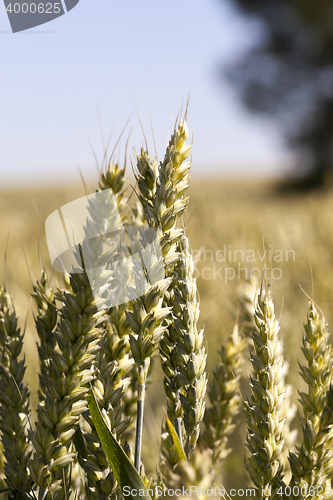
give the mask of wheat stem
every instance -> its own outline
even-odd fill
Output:
[[[143,427],[144,408],[145,398],[145,393],[146,377],[144,367],[139,365],[138,370],[138,387],[137,410],[136,435],[135,444],[135,459],[134,464],[139,473],[140,472],[141,462],[142,439]]]

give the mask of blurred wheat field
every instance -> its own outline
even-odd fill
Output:
[[[184,219],[197,262],[198,286],[200,294],[201,324],[204,328],[208,349],[208,371],[217,363],[218,351],[225,337],[233,327],[237,314],[236,289],[241,279],[254,268],[263,272],[264,265],[269,279],[273,267],[277,278],[271,281],[277,313],[280,318],[281,332],[285,345],[285,356],[290,365],[289,382],[295,387],[293,398],[297,400],[297,389],[303,388],[296,360],[300,355],[302,325],[306,318],[307,298],[301,288],[314,299],[325,315],[329,325],[333,319],[331,307],[333,272],[333,192],[329,191],[297,195],[293,194],[283,195],[277,193],[273,182],[246,181],[225,181],[218,179],[207,182],[193,181],[189,193],[190,198],[189,207]],[[25,260],[26,256],[32,281],[35,282],[41,270],[38,246],[40,245],[43,264],[52,272],[45,239],[44,223],[48,215],[66,203],[85,195],[84,189],[79,183],[75,186],[2,191],[0,197],[0,261],[4,261],[6,242],[9,233],[6,269],[8,291],[13,294],[17,311],[23,328],[30,305],[31,284]],[[152,384],[149,388],[147,409],[152,424],[146,425],[145,433],[148,438],[143,440],[150,445],[143,458],[148,469],[155,470],[153,447],[157,458],[159,445],[158,438],[164,400],[162,388],[162,377],[157,358],[154,364],[155,372]],[[32,406],[36,406],[37,373],[38,363],[33,317],[30,310],[27,321],[25,348],[28,369],[26,375],[30,385]],[[236,429],[233,441],[237,448],[226,461],[227,483],[246,481],[242,466],[244,454],[242,425]],[[250,391],[245,380],[241,388],[243,398]],[[61,285],[61,275],[53,271],[53,278]],[[3,284],[5,278],[2,266],[0,273],[0,279]],[[95,185],[88,187],[89,192],[94,192]],[[36,219],[35,206],[38,210],[39,224]],[[241,462],[241,467],[234,467]],[[311,275],[312,266],[313,286]]]

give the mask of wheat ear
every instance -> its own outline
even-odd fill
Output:
[[[87,409],[85,398],[88,383],[93,380],[93,366],[98,349],[101,332],[97,325],[101,313],[96,310],[94,298],[92,294],[87,276],[83,273],[76,273],[71,276],[72,293],[67,291],[62,294],[62,307],[60,321],[56,330],[58,348],[54,351],[50,364],[49,375],[45,389],[45,401],[37,407],[38,419],[35,431],[31,437],[37,454],[31,464],[31,472],[35,482],[43,489],[48,491],[49,499],[58,492],[59,498],[66,498],[66,492],[68,485],[61,486],[64,469],[68,470],[67,466],[71,464],[75,456],[72,444],[73,436],[78,427],[80,414]]]
[[[284,441],[284,446],[281,455],[281,462],[283,466],[284,474],[284,481],[289,483],[291,476],[288,455],[295,445],[297,434],[297,429],[291,430],[290,426],[296,414],[297,410],[296,405],[292,402],[291,398],[293,390],[291,385],[286,385],[285,380],[288,372],[289,364],[285,362],[282,370],[282,374],[280,382],[280,391],[285,393],[285,398],[280,411],[280,419],[286,420],[282,430],[282,437]],[[255,326],[254,320],[255,304],[256,298],[258,294],[259,284],[258,280],[253,278],[250,278],[240,283],[237,289],[237,294],[239,299],[240,313],[240,323],[242,331],[249,340]]]
[[[246,459],[246,468],[257,489],[257,494],[260,499],[270,498],[270,486],[272,490],[272,498],[276,497],[279,487],[284,484],[282,480],[282,466],[280,462],[280,458],[284,443],[281,433],[284,422],[280,416],[280,409],[283,403],[284,395],[281,391],[280,386],[281,371],[283,367],[282,346],[278,337],[279,325],[274,313],[274,306],[270,287],[262,285],[258,297],[255,309],[255,327],[253,334],[254,353],[250,356],[253,368],[253,376],[250,377],[252,390],[251,398],[245,402],[245,410],[248,428],[247,443],[249,454]]]
[[[10,295],[0,286],[0,409],[0,427],[5,460],[4,469],[6,486],[14,489],[21,488],[26,492],[30,492],[32,485],[32,481],[29,474],[28,465],[32,450],[28,435],[28,431],[30,415],[29,404],[29,393],[28,388],[23,382],[25,370],[25,359],[19,360],[23,345],[23,334],[18,326],[18,321]],[[16,489],[13,498],[19,498],[19,494]]]
[[[100,349],[96,359],[95,378],[92,384],[101,410],[110,429],[118,438],[127,427],[129,419],[122,407],[121,400],[129,390],[131,369],[134,361],[129,357],[130,351],[128,337],[130,330],[125,316],[126,304],[121,304],[111,307],[105,316],[102,326],[103,337],[100,345]],[[115,480],[95,429],[89,413],[85,411],[84,416],[89,425],[89,429],[82,428],[82,437],[86,446],[85,456],[80,458],[80,463],[87,475],[86,492],[88,499],[96,499],[113,494],[116,487]],[[106,171],[102,173],[99,185],[99,191],[105,191],[111,188],[114,198],[116,207],[122,216],[127,200],[124,189],[125,171],[110,162]],[[117,249],[117,258],[121,259],[121,245]],[[115,277],[115,271],[111,276]]]
[[[220,360],[213,372],[208,387],[208,394],[211,406],[207,408],[204,416],[205,430],[202,438],[206,448],[212,450],[213,454],[212,458],[214,463],[220,463],[229,454],[231,450],[227,448],[228,441],[228,437],[233,430],[235,426],[234,422],[239,413],[242,402],[239,390],[239,382],[241,377],[244,354],[247,344],[247,339],[241,338],[238,328],[238,323],[236,323],[232,332],[219,352]]]
[[[169,491],[186,491],[184,498],[176,494],[171,498],[175,500],[180,497],[185,499],[190,494],[191,498],[198,500],[204,500],[212,497],[213,490],[212,486],[214,477],[214,472],[211,457],[211,450],[200,451],[197,447],[191,455],[189,460],[178,461],[171,469],[170,462],[161,461],[160,468],[163,478],[164,496]],[[162,438],[169,439],[165,434]],[[219,491],[223,488],[217,488]]]
[[[50,359],[52,358],[54,350],[56,346],[56,338],[54,331],[57,321],[57,310],[54,293],[52,288],[49,284],[49,281],[45,271],[43,269],[41,277],[33,287],[33,291],[32,295],[37,306],[38,315],[35,318],[35,324],[40,343],[37,345],[40,363],[39,384],[38,394],[40,403],[45,400],[45,389],[49,373]]]
[[[179,242],[180,259],[177,267],[178,279],[175,283],[174,290],[172,317],[172,322],[169,327],[167,334],[161,343],[160,350],[165,377],[164,382],[166,393],[173,406],[173,418],[177,424],[177,420],[182,418],[185,427],[186,437],[185,447],[189,455],[194,448],[199,436],[199,426],[204,416],[207,379],[206,370],[206,353],[203,344],[203,330],[198,330],[197,325],[199,317],[199,300],[194,271],[194,265],[193,258],[190,252],[188,239],[184,235]],[[178,405],[178,396],[180,400],[181,409]]]
[[[124,379],[122,400],[123,414],[129,424],[122,435],[122,438],[131,441],[134,433],[135,411],[137,400],[137,387],[136,372],[133,359],[130,348],[129,337],[131,330],[127,321],[125,312],[132,309],[131,304],[128,302],[110,308],[106,316],[106,321],[104,326],[106,343],[105,359],[109,362],[116,361],[118,368],[117,372],[114,377],[115,385],[119,386]],[[110,163],[106,172],[102,176],[99,186],[99,190],[112,189],[115,196],[117,206],[126,228],[126,219],[123,213],[128,200],[126,195],[125,180],[125,169],[119,169],[119,167]],[[132,210],[130,224],[136,228],[142,224],[142,211],[141,204],[138,203]],[[125,282],[127,269],[121,268],[120,271],[124,274],[121,278],[121,282]],[[131,243],[133,243],[133,239],[138,237],[138,231],[131,231]]]
[[[156,239],[162,251],[162,255],[158,257],[153,257],[146,252],[145,247],[150,243],[149,238],[142,233],[142,260],[147,276],[154,277],[154,286],[151,281],[146,288],[144,284],[145,280],[137,276],[136,289],[143,290],[143,296],[133,302],[133,312],[127,312],[128,320],[134,334],[130,338],[132,353],[138,367],[138,393],[135,462],[135,466],[139,471],[141,464],[141,450],[143,417],[146,380],[151,357],[167,326],[164,320],[170,313],[170,308],[164,304],[164,297],[172,280],[171,276],[161,280],[166,270],[168,276],[178,258],[176,247],[177,242],[183,231],[175,229],[175,224],[186,208],[187,200],[183,195],[188,186],[188,172],[190,165],[183,163],[189,154],[191,146],[185,145],[188,134],[186,123],[181,121],[176,127],[167,148],[164,160],[157,169],[157,163],[142,152],[138,159],[138,183],[139,195],[149,227],[156,230]]]
[[[324,317],[319,314],[313,302],[311,300],[307,317],[307,322],[304,326],[302,350],[308,365],[300,365],[301,374],[308,387],[308,394],[301,392],[300,396],[304,417],[300,419],[303,432],[303,442],[297,453],[291,453],[289,458],[292,474],[290,485],[309,488],[313,486],[324,486],[327,479],[331,479],[333,454],[331,450],[332,442],[330,427],[333,424],[331,407],[333,402],[332,397],[332,388],[330,384],[332,380],[332,349],[328,341],[330,333]]]
[[[62,304],[59,322],[56,329],[57,347],[54,351],[50,364],[49,374],[45,391],[45,401],[37,407],[38,419],[35,431],[32,436],[33,443],[39,455],[31,464],[32,475],[36,483],[43,489],[48,491],[48,499],[57,492],[60,500],[68,495],[71,468],[75,455],[73,444],[73,436],[78,429],[80,416],[88,409],[85,398],[88,388],[88,383],[92,381],[94,376],[94,366],[102,335],[100,323],[104,314],[105,294],[105,284],[110,281],[110,274],[104,265],[114,253],[114,248],[109,246],[105,234],[119,229],[121,222],[113,193],[106,191],[105,196],[89,199],[88,208],[89,215],[84,229],[85,239],[82,246],[76,250],[76,259],[81,263],[83,252],[90,265],[87,272],[84,267],[70,273],[70,288],[58,294]],[[91,291],[95,291],[96,299]],[[65,477],[65,484],[61,486]]]
[[[249,278],[245,280],[240,282],[237,288],[237,295],[239,300],[240,312],[240,323],[242,330],[247,337],[251,339],[253,330],[255,326],[254,320],[255,306],[256,299],[258,295],[258,291],[260,287],[260,284],[258,280],[253,278]]]

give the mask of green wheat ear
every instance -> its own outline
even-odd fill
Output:
[[[247,338],[243,339],[240,335],[238,329],[238,324],[236,323],[232,332],[229,336],[225,345],[223,344],[219,353],[220,360],[213,372],[208,385],[208,394],[210,402],[210,407],[206,410],[204,418],[205,427],[205,431],[203,435],[203,442],[206,448],[212,450],[213,454],[213,462],[219,464],[230,453],[231,449],[228,449],[228,438],[235,427],[235,420],[239,414],[240,409],[242,402],[239,390],[239,382],[241,377],[244,358],[244,354],[247,344]]]
[[[40,364],[39,383],[38,395],[39,397],[39,403],[45,400],[45,389],[49,375],[50,360],[53,355],[54,350],[56,346],[56,337],[54,331],[57,321],[57,307],[56,307],[54,291],[50,285],[46,272],[43,269],[41,277],[33,287],[33,291],[32,295],[36,304],[38,313],[35,319],[35,325],[39,339],[38,350]]]
[[[284,422],[279,413],[285,396],[280,387],[281,372],[284,362],[282,355],[282,346],[278,337],[279,325],[274,313],[274,306],[270,287],[262,285],[258,297],[255,309],[255,327],[253,333],[254,353],[250,356],[253,369],[253,374],[250,378],[252,390],[251,398],[245,402],[245,411],[248,428],[247,443],[249,453],[246,459],[246,468],[257,489],[258,498],[263,499],[268,498],[263,490],[268,491],[270,486],[274,494],[273,499],[280,486],[284,486],[282,466],[280,461],[284,442],[282,438],[282,430]]]
[[[179,396],[182,412],[182,417],[185,430],[185,448],[188,454],[194,451],[200,432],[200,424],[204,417],[207,380],[206,366],[207,354],[204,345],[204,332],[198,328],[198,323],[200,310],[199,305],[199,298],[194,271],[194,263],[187,238],[183,236],[179,242],[180,258],[176,271],[180,275],[175,284],[173,312],[173,320],[174,336],[176,340],[175,367],[175,386],[179,388]]]
[[[173,423],[181,445],[184,446],[187,456],[191,456],[196,446],[200,432],[200,424],[204,415],[207,380],[206,367],[206,352],[203,342],[203,330],[199,330],[197,325],[199,318],[199,299],[194,270],[194,263],[188,240],[184,234],[178,244],[179,260],[174,269],[174,275],[173,286],[169,289],[167,302],[172,308],[172,315],[170,323],[160,344],[160,354],[164,376],[164,386],[167,397],[167,411],[169,419]],[[163,479],[167,482],[169,481],[170,470],[175,470],[179,459],[171,436],[168,427],[164,426],[162,430],[161,463],[161,471]]]
[[[283,466],[284,476],[284,482],[289,483],[291,476],[289,461],[288,457],[289,453],[294,449],[297,436],[297,429],[291,430],[291,425],[295,417],[297,411],[297,407],[292,401],[291,397],[293,393],[293,389],[291,385],[286,384],[286,378],[288,373],[289,365],[285,362],[282,370],[282,374],[280,382],[280,391],[285,393],[285,398],[280,411],[280,418],[285,421],[282,431],[282,437],[284,441],[284,446],[281,455],[281,462]],[[237,288],[237,294],[239,299],[240,313],[240,320],[241,330],[250,341],[253,330],[255,326],[254,317],[256,300],[260,286],[259,281],[253,278],[249,278],[241,282]]]
[[[260,284],[258,280],[253,278],[248,278],[247,280],[241,281],[236,290],[240,308],[240,322],[241,328],[245,335],[250,338],[252,337],[253,328],[255,327],[254,318],[255,309],[255,305],[258,294],[260,288]]]
[[[32,447],[28,437],[28,433],[30,416],[28,387],[22,382],[26,368],[24,359],[19,360],[23,345],[24,335],[18,325],[18,321],[11,298],[4,288],[0,287],[0,429],[2,438],[3,452],[5,460],[4,469],[6,487],[21,488],[29,494],[32,486],[32,480],[29,474],[28,465],[32,451]],[[19,493],[14,494],[15,499]]]
[[[122,403],[125,397],[126,403],[133,395],[130,380],[132,374],[133,360],[130,356],[129,337],[130,330],[128,326],[125,314],[128,304],[121,304],[110,308],[105,315],[101,325],[102,337],[95,363],[95,378],[92,384],[95,396],[101,411],[110,429],[116,436],[124,438],[124,430],[130,436],[128,411],[124,411]],[[85,493],[88,500],[95,500],[119,494],[113,472],[110,468],[105,453],[101,447],[99,438],[93,422],[88,412],[84,412],[85,421],[81,426],[81,436],[85,445],[85,453],[79,457],[80,464],[86,474]],[[128,199],[125,194],[125,171],[110,162],[106,171],[101,174],[99,186],[99,191],[112,190],[117,209],[121,215],[122,222],[125,222],[124,210]],[[129,404],[124,409],[128,410]]]
[[[148,254],[145,247],[151,244],[148,233],[141,232],[142,263],[138,264],[138,271],[136,275],[136,290],[141,289],[143,294],[133,301],[133,311],[126,311],[128,322],[133,332],[130,338],[131,351],[137,367],[138,393],[135,456],[135,465],[138,471],[141,467],[141,444],[146,381],[152,355],[157,351],[157,347],[165,332],[168,324],[171,307],[165,302],[165,297],[172,281],[172,270],[179,257],[177,249],[177,243],[184,230],[176,228],[176,223],[186,209],[187,199],[184,194],[189,185],[188,172],[190,164],[184,162],[190,153],[191,145],[185,144],[188,136],[187,124],[182,120],[175,128],[167,147],[164,159],[160,165],[149,157],[148,153],[143,151],[137,158],[137,177],[139,196],[148,226],[156,231],[156,240],[161,249],[161,255],[155,256]],[[150,278],[149,283],[139,275],[142,267]]]
[[[186,498],[191,490],[191,498],[198,500],[204,500],[212,497],[211,492],[207,491],[212,488],[215,472],[212,463],[211,450],[205,450],[201,451],[197,448],[195,448],[189,459],[178,461],[174,467],[170,468],[170,464],[162,460],[160,467],[161,473],[163,477],[163,484],[165,488],[170,489],[183,491],[184,490],[188,492],[184,497],[178,497],[179,498]],[[176,499],[177,497],[175,496],[172,498]]]
[[[114,250],[104,236],[105,226],[110,231],[119,229],[119,214],[113,194],[107,192],[105,197],[97,197],[89,200],[88,208],[89,216],[84,227],[85,237],[85,250],[92,258],[89,280],[86,270],[81,267],[70,272],[70,286],[58,293],[57,297],[61,304],[59,318],[55,331],[57,344],[50,361],[49,373],[45,385],[45,399],[37,407],[38,418],[35,430],[31,435],[36,452],[34,460],[30,461],[31,475],[40,488],[47,491],[47,500],[57,495],[57,500],[65,499],[71,488],[72,469],[77,461],[77,457],[74,445],[74,437],[80,426],[80,419],[83,413],[87,411],[86,395],[89,388],[88,384],[94,379],[94,368],[103,333],[101,326],[105,312],[97,309],[105,306],[103,297],[95,298],[91,289],[100,290],[109,278],[108,271],[105,267],[105,261],[113,255]],[[80,262],[79,256],[80,248],[76,252],[76,259]],[[96,234],[102,235],[96,239]]]
[[[299,393],[304,415],[300,420],[303,432],[303,441],[301,447],[297,449],[297,453],[291,453],[289,458],[292,474],[290,485],[305,488],[325,486],[327,481],[332,479],[333,465],[332,434],[333,417],[332,408],[333,403],[332,374],[332,349],[328,341],[330,333],[324,317],[319,314],[312,300],[309,306],[306,325],[304,325],[303,342],[302,350],[308,365],[300,365],[301,374],[308,387],[308,393]]]

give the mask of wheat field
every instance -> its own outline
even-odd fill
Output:
[[[333,319],[331,307],[333,268],[333,193],[329,190],[304,194],[282,194],[277,191],[275,182],[247,180],[235,181],[216,179],[206,181],[194,179],[189,190],[190,202],[183,218],[194,256],[201,311],[199,327],[204,327],[207,346],[207,366],[209,372],[219,359],[217,352],[232,330],[239,311],[237,289],[246,276],[253,276],[270,283],[273,291],[276,315],[279,319],[284,343],[284,355],[290,366],[287,382],[294,387],[292,399],[297,400],[297,390],[303,385],[295,359],[299,358],[302,339],[302,325],[306,320],[308,294],[321,309],[330,325]],[[41,260],[48,271],[52,273],[46,246],[44,224],[46,217],[61,206],[85,194],[84,188],[78,181],[77,185],[55,188],[45,187],[2,191],[0,198],[1,227],[0,258],[3,262],[7,246],[6,273],[1,271],[0,280],[3,284],[6,278],[8,291],[13,294],[16,309],[22,328],[27,320],[24,350],[28,367],[26,376],[32,394],[31,401],[33,407],[37,406],[37,360],[36,335],[33,320],[34,307],[30,300],[31,282],[35,283],[41,272]],[[147,472],[154,472],[159,451],[159,435],[165,397],[161,390],[162,376],[158,363],[154,363],[153,383],[148,387],[147,412],[143,443],[150,443],[149,447],[143,445],[143,457]],[[244,417],[243,424],[239,424],[230,440],[235,449],[224,462],[223,481],[229,487],[240,482],[247,483],[246,475],[243,471],[244,449]],[[243,380],[240,387],[244,400],[249,392],[248,384]],[[61,284],[62,276],[54,270],[52,279]],[[96,187],[92,182],[87,188],[92,194]]]

